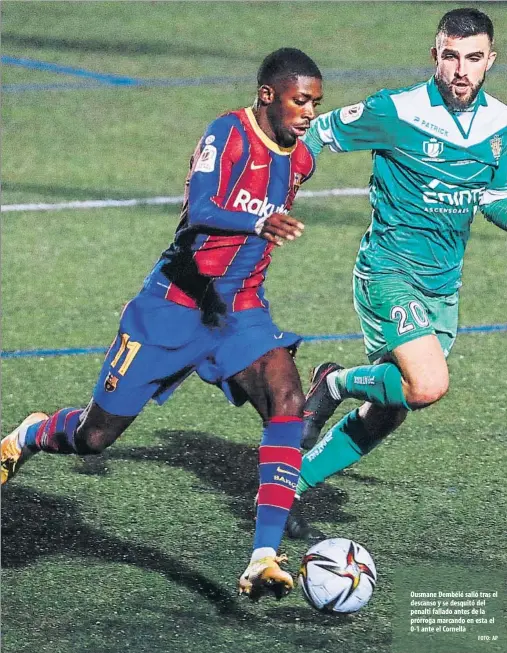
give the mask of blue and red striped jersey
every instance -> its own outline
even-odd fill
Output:
[[[275,212],[289,212],[300,185],[312,175],[315,165],[314,156],[300,139],[290,148],[281,148],[261,130],[250,107],[221,115],[208,126],[192,157],[185,187],[185,197],[180,220],[173,243],[161,256],[158,268],[167,286],[166,298],[180,304],[214,312],[236,311],[269,306],[264,298],[263,284],[274,246],[256,234],[255,225],[260,219],[268,217]]]

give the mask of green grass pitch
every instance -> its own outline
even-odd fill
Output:
[[[191,378],[162,409],[151,404],[115,446],[98,458],[37,456],[2,493],[3,645],[4,653],[205,653],[273,651],[391,653],[401,608],[396,579],[411,569],[465,569],[470,576],[491,575],[502,591],[507,570],[506,335],[494,334],[460,335],[450,360],[451,391],[439,404],[416,414],[380,448],[319,490],[311,507],[312,519],[326,534],[353,538],[371,550],[379,573],[378,586],[369,605],[354,617],[326,618],[306,605],[298,589],[282,603],[268,600],[255,605],[235,597],[235,585],[250,553],[260,423],[252,408],[235,409],[215,390]],[[323,69],[376,70],[379,77],[327,83],[322,111],[353,102],[384,86],[404,85],[418,80],[409,70],[429,66],[429,50],[439,16],[457,3],[285,2],[8,2],[2,5],[3,53],[105,73],[142,77],[252,76],[252,83],[172,88],[114,89],[7,93],[3,94],[3,204],[181,195],[189,158],[204,126],[220,112],[252,102],[256,68],[265,54],[284,45],[298,46],[312,55]],[[113,337],[123,304],[136,292],[153,262],[171,239],[179,215],[176,206],[77,211],[6,213],[3,220],[3,348],[16,349],[107,346]],[[358,332],[351,296],[351,271],[360,237],[368,225],[369,209],[365,198],[298,200],[293,213],[307,221],[305,237],[276,252],[266,287],[277,323],[308,335]],[[7,433],[29,412],[86,404],[100,367],[101,355],[3,360],[3,433]],[[507,236],[477,216],[465,262],[461,309],[461,325],[505,323]],[[309,189],[367,185],[370,155],[360,154],[343,158],[323,155]],[[297,361],[305,382],[311,366],[330,357],[348,365],[366,360],[360,341],[302,345]],[[3,66],[3,84],[75,82],[76,78]],[[495,21],[500,64],[507,61],[507,13],[500,3],[478,3]],[[487,89],[506,102],[505,73],[490,74]],[[286,541],[283,545],[295,573],[306,543]],[[475,644],[470,653],[507,651],[506,636],[501,643]]]

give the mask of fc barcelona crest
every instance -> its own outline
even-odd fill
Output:
[[[302,174],[300,173],[295,173],[293,179],[293,191],[294,195],[297,193],[302,182]]]
[[[112,392],[116,390],[118,382],[119,379],[111,373],[109,373],[106,378],[104,383],[104,387],[107,393],[108,392]]]
[[[432,138],[428,141],[423,141],[423,150],[427,157],[434,158],[440,156],[443,151],[444,147],[444,143],[440,141],[439,142],[436,138]]]
[[[490,141],[491,149],[494,157],[498,160],[500,157],[502,149],[502,137],[498,135],[495,135]]]

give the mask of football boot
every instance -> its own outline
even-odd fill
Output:
[[[306,397],[303,416],[303,433],[301,443],[302,449],[309,450],[317,443],[322,429],[325,424],[340,404],[342,400],[338,400],[333,397],[330,392],[327,383],[327,378],[330,373],[343,369],[344,367],[332,362],[325,362],[315,367],[312,374],[310,387]]]
[[[290,539],[307,539],[310,534],[310,525],[305,517],[302,507],[301,499],[295,498],[288,516],[285,528],[285,532]]]
[[[19,443],[19,432],[22,427],[26,427],[49,418],[47,414],[40,412],[30,414],[14,431],[2,439],[1,446],[1,483],[2,485],[12,478],[17,472],[22,464],[35,453],[26,447],[21,447]]]
[[[253,602],[258,600],[264,595],[273,594],[278,601],[285,596],[293,589],[294,583],[292,576],[280,567],[280,563],[288,561],[286,554],[279,556],[267,556],[250,562],[246,570],[241,576],[239,580],[239,594],[246,594]]]

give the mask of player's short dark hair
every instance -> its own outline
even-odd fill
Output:
[[[285,80],[292,80],[301,76],[311,77],[322,79],[322,75],[318,67],[310,57],[300,50],[295,48],[281,48],[269,54],[263,61],[258,71],[257,78],[258,86],[267,85],[271,86],[278,82]]]
[[[486,14],[474,8],[457,8],[446,13],[440,20],[437,31],[437,35],[441,33],[451,37],[460,38],[464,38],[481,34],[487,34],[490,43],[493,43],[494,37],[494,30],[492,21]]]

